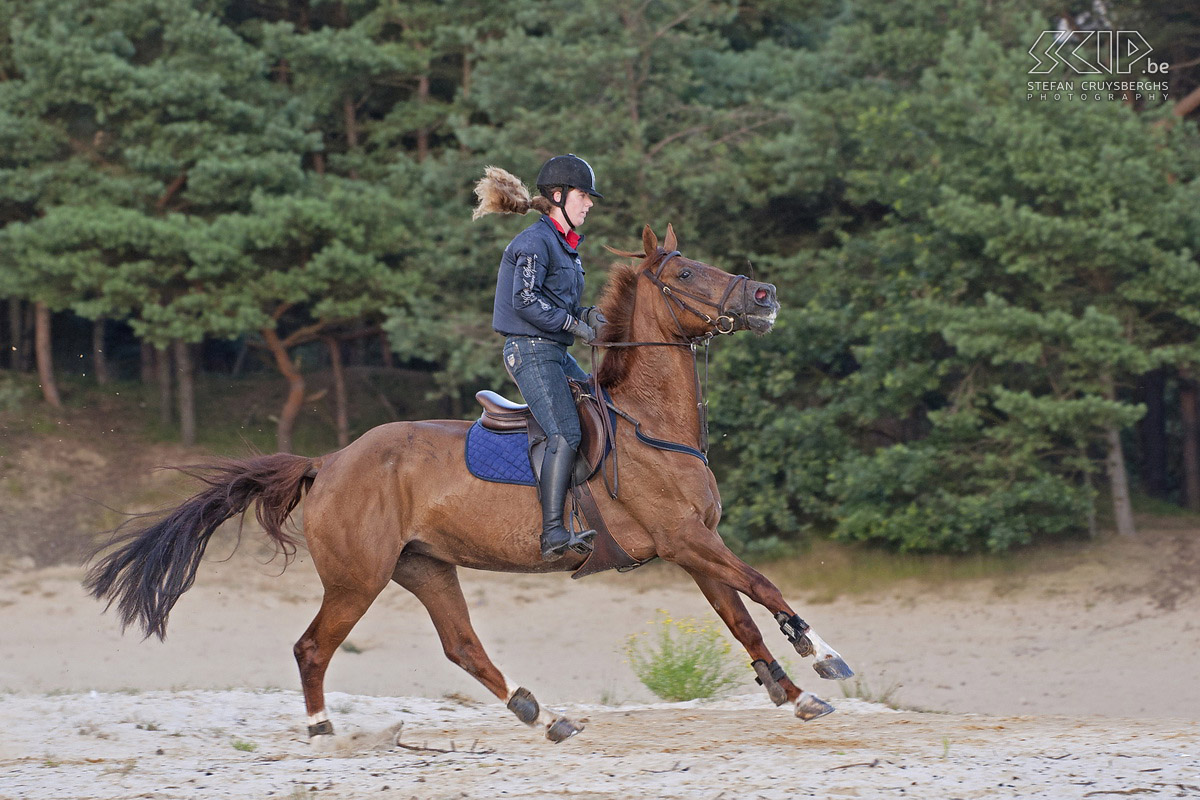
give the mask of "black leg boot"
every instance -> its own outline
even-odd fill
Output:
[[[540,542],[542,560],[552,561],[561,557],[568,548],[581,552],[586,552],[591,549],[591,539],[596,535],[594,530],[583,531],[573,534],[564,527],[563,519],[566,494],[571,478],[576,453],[563,436],[555,434],[549,438],[543,458],[540,479],[540,497],[543,519],[543,527]]]

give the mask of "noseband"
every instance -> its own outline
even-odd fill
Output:
[[[667,264],[675,257],[681,255],[680,251],[674,250],[665,254],[654,272],[648,267],[641,273],[659,288],[665,298],[679,329],[683,334],[683,327],[676,314],[672,302],[680,308],[704,320],[707,324],[712,325],[716,334],[733,334],[736,324],[736,317],[727,311],[726,304],[731,296],[740,288],[742,292],[743,308],[746,302],[745,292],[748,284],[748,277],[740,274],[731,278],[719,301],[715,303],[700,295],[667,285],[661,278]],[[715,309],[717,315],[715,319],[680,297],[686,297]]]

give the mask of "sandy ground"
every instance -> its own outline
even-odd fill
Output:
[[[750,678],[721,702],[657,704],[625,663],[624,642],[664,610],[677,617],[713,615],[687,577],[666,565],[572,582],[567,576],[462,575],[473,619],[490,654],[512,683],[527,686],[546,704],[588,723],[582,734],[557,746],[519,723],[466,674],[443,659],[432,626],[414,597],[390,587],[350,636],[328,671],[329,706],[340,740],[331,751],[316,752],[308,743],[291,646],[315,613],[321,587],[304,556],[281,574],[248,544],[225,562],[231,539],[215,543],[194,588],[176,606],[166,644],[120,633],[115,619],[82,593],[79,568],[37,568],[18,560],[0,564],[0,713],[7,734],[0,740],[0,798],[442,797],[702,798],[779,797],[1094,797],[1145,794],[1200,797],[1200,605],[1187,552],[1160,548],[1168,569],[1111,557],[1014,579],[953,582],[930,587],[907,583],[821,603],[807,602],[802,575],[820,564],[767,567],[803,615],[863,677],[863,685],[822,682],[788,647],[765,612],[755,614],[776,654],[800,683],[838,706],[838,713],[806,724],[772,706]],[[885,693],[900,711],[869,701]]]

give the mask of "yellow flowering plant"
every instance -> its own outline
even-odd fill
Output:
[[[692,618],[675,620],[664,609],[658,609],[659,617],[647,623],[654,630],[630,636],[627,640],[626,652],[631,667],[643,684],[660,699],[674,702],[713,697],[737,685],[741,679],[741,666],[722,630],[714,621],[702,622]]]

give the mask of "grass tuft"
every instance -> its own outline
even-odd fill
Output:
[[[893,709],[899,709],[898,694],[901,685],[897,682],[893,681],[882,687],[872,687],[866,679],[862,675],[854,677],[853,681],[841,681],[842,695],[848,698],[855,698],[883,705]]]
[[[714,697],[738,684],[742,676],[742,664],[732,653],[730,645],[715,621],[701,622],[691,618],[675,620],[664,610],[659,609],[660,618],[646,623],[654,628],[650,632],[629,636],[626,646],[626,654],[636,675],[647,688],[659,698],[673,702]]]

